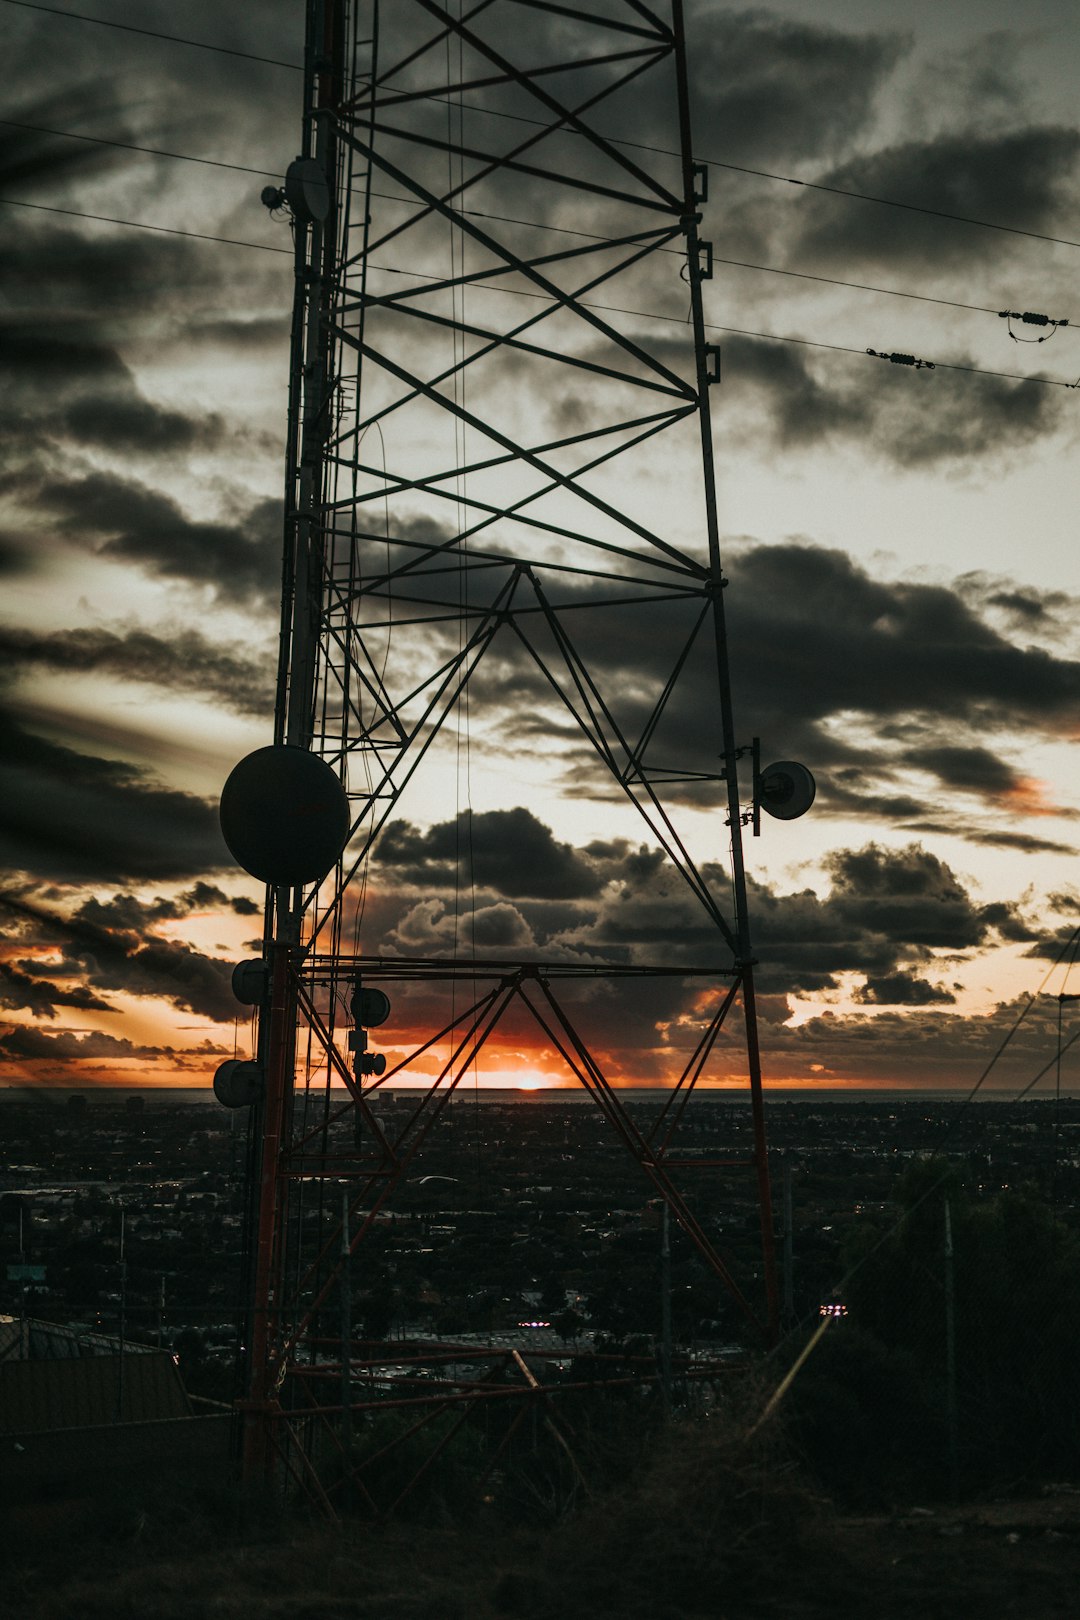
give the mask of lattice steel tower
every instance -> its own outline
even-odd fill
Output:
[[[219,1077],[224,1102],[253,1100],[253,1185],[246,1457],[253,1470],[278,1454],[320,1500],[333,1491],[321,1456],[350,1453],[357,1405],[391,1398],[405,1352],[359,1345],[349,1328],[348,1268],[454,1092],[508,1031],[525,1030],[595,1100],[754,1333],[767,1342],[777,1327],[777,1294],[742,837],[761,779],[733,725],[710,411],[719,358],[706,342],[701,287],[711,274],[711,245],[699,236],[707,173],[692,157],[682,5],[599,0],[588,8],[521,0],[444,5],[428,0],[309,0],[302,153],[270,205],[291,213],[295,258],[282,618],[275,737],[233,815],[233,850],[268,883],[264,959],[238,969],[238,994],[259,1006],[257,1052]],[[492,776],[511,771],[510,738],[546,737],[552,774],[583,798],[604,794],[635,810],[696,904],[702,927],[693,946],[665,938],[656,965],[603,940],[550,953],[475,948],[467,912],[443,952],[364,954],[369,853],[403,807],[422,824],[448,820],[464,747]],[[590,1015],[627,997],[628,1019],[664,979],[693,987],[693,1032],[652,1118],[628,1101],[590,1035]],[[680,1153],[678,1123],[694,1087],[707,1083],[720,1050],[748,1088],[752,1146],[737,1162]],[[747,1183],[760,1217],[761,1255],[751,1279],[735,1276],[684,1188],[695,1164]],[[273,773],[305,753],[325,762],[344,789],[349,833],[315,778],[297,791]],[[318,872],[250,852],[244,839],[302,843],[328,837]],[[458,1358],[429,1398],[468,1404],[497,1389]],[[396,1078],[422,1076],[409,1108],[373,1109],[372,1098]],[[386,1070],[368,1039],[386,1012],[396,1053]],[[442,854],[460,873],[474,820],[457,804],[458,848]],[[519,1356],[521,1391],[538,1382]]]

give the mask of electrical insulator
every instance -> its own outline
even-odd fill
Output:
[[[915,369],[935,369],[934,363],[906,353],[894,352],[888,353],[868,348],[867,354],[884,360],[894,364],[909,366]]]

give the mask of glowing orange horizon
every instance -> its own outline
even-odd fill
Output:
[[[90,1072],[59,1075],[11,1074],[0,1079],[0,1091],[131,1090],[153,1092],[173,1090],[203,1091],[212,1096],[213,1076],[203,1073],[197,1076],[180,1071],[157,1077],[96,1069]],[[942,1077],[930,1076],[917,1083],[897,1077],[797,1076],[774,1076],[763,1079],[763,1091],[907,1091],[942,1090]],[[517,1092],[529,1096],[551,1093],[584,1091],[582,1084],[573,1078],[534,1078],[515,1081],[503,1077],[496,1080],[460,1081],[456,1089],[464,1095],[475,1089],[484,1092]],[[644,1080],[609,1080],[612,1089],[619,1092],[675,1090],[675,1078],[658,1077]],[[693,1089],[698,1093],[750,1094],[747,1079],[698,1080]],[[432,1088],[434,1080],[396,1079],[366,1090],[369,1097],[398,1091],[419,1092]],[[344,1084],[334,1079],[330,1088],[344,1098],[347,1093]],[[965,1082],[957,1076],[954,1089],[962,1089]]]

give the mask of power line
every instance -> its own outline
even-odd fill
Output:
[[[863,201],[1057,245],[1080,248],[1080,241],[962,215],[948,211],[803,179],[711,158],[704,158],[708,166],[846,198]],[[8,4],[49,14],[92,23],[170,42],[301,72],[301,64],[262,56],[202,41],[138,27],[42,4],[35,0],[3,0]],[[605,136],[612,144],[661,156],[676,158],[680,155],[673,150],[611,136]],[[473,108],[472,111],[540,128],[545,127],[545,121],[487,108]],[[430,96],[423,99],[440,102],[448,98]]]
[[[280,171],[260,169],[219,160],[131,143],[108,138],[61,130],[22,121],[0,118],[0,127],[6,127],[128,151],[221,168],[227,170],[261,177],[280,178]],[[22,0],[7,0],[7,3],[22,3]]]
[[[290,249],[151,224],[1,197],[0,203],[132,228],[283,254],[292,254]],[[706,330],[865,356],[870,351],[852,346],[733,327],[711,322],[706,324]],[[1071,389],[1078,385],[1063,380],[1000,372],[991,369],[937,361],[934,368]],[[618,313],[636,318],[685,325],[685,318],[582,300],[583,306],[604,313]],[[446,278],[372,264],[371,268],[386,274],[408,276],[423,280],[442,281]],[[547,294],[490,285],[489,290],[504,295],[546,300]]]
[[[861,355],[874,354],[871,350],[807,339],[708,323],[709,330],[767,340]],[[1057,379],[1002,372],[990,369],[940,361],[934,361],[933,369],[947,369],[973,374],[998,378],[1073,389],[1076,384]]]
[[[1054,244],[1080,248],[1080,240],[1069,239],[963,215],[940,209],[798,178],[707,157],[700,160],[710,167],[757,177],[851,199],[864,201],[947,220]],[[673,150],[608,135],[606,139],[613,145],[677,159],[680,154]],[[470,110],[542,128],[545,121],[485,108],[475,108]],[[445,98],[429,97],[432,101]]]
[[[1076,382],[1070,383],[1060,379],[1044,378],[1020,374],[1006,373],[941,361],[934,362],[937,368],[1022,381],[1074,389],[1078,386]]]
[[[44,13],[112,28],[143,36],[181,44],[269,65],[274,65],[298,72],[302,71],[301,65],[294,62],[271,58],[206,42],[140,27],[86,14],[69,11],[61,8],[38,3],[34,0],[5,0],[6,3]]]
[[[979,306],[961,301],[899,289],[889,288],[776,266],[714,256],[714,263],[855,290],[975,312],[1000,316],[1001,311],[991,306]],[[67,131],[11,119],[0,119],[1,126],[181,161],[191,162],[260,177],[280,178],[280,172],[102,137]],[[468,216],[602,242],[609,239],[603,235],[511,216],[503,216],[480,210],[461,209]],[[409,203],[412,199],[392,194],[374,191],[370,194],[386,201]],[[662,247],[661,252],[681,256],[682,249]]]
[[[950,221],[993,230],[1053,244],[1080,248],[1080,240],[1068,239],[937,209],[852,190],[755,169],[710,158],[703,160],[712,167],[777,181],[838,196],[861,200]],[[636,143],[619,143],[632,145]]]
[[[103,216],[83,211],[33,203],[26,201],[0,197],[0,204],[26,208],[165,234],[169,234],[282,254],[292,254],[290,249],[175,228],[166,227],[109,216]]]
[[[210,166],[263,178],[283,178],[282,171],[237,164],[226,161],[83,133],[62,130],[25,121],[0,118],[0,126],[128,151]],[[601,242],[611,240],[606,235],[510,216],[504,216],[481,210],[461,208],[459,212],[471,218],[478,218]],[[415,205],[415,198],[371,189],[369,194],[380,200]],[[683,257],[683,250],[663,247],[660,251]],[[362,195],[362,188],[354,188],[354,194]],[[717,261],[733,263],[738,261]]]
[[[1024,237],[1053,244],[1080,248],[1080,240],[1068,239],[920,205],[785,175],[707,157],[700,160],[710,167],[748,175],[856,200],[860,200],[946,220]],[[605,138],[613,145],[673,158],[681,156],[677,151],[606,134]],[[540,128],[546,127],[543,120],[486,108],[473,108],[469,110]],[[424,99],[439,101],[446,98],[429,97]]]
[[[850,289],[867,291],[888,296],[931,303],[969,311],[999,315],[999,310],[987,306],[978,306],[967,303],[929,295],[856,282],[774,266],[767,266],[715,256],[714,263],[802,279]]]

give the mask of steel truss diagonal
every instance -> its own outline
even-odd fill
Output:
[[[576,1468],[552,1401],[562,1390],[641,1381],[641,1366],[578,1348],[572,1362],[498,1344],[374,1343],[353,1331],[350,1279],[464,1091],[479,1095],[485,1062],[502,1041],[526,1043],[591,1100],[702,1262],[751,1343],[768,1344],[777,1329],[777,1297],[738,770],[748,748],[734,731],[710,411],[716,369],[701,306],[713,252],[701,235],[706,169],[693,161],[681,1],[596,0],[589,8],[524,0],[439,4],[434,0],[308,0],[301,181],[286,185],[295,255],[280,656],[273,740],[319,754],[343,782],[352,828],[338,867],[321,885],[268,889],[256,1058],[265,1092],[252,1111],[244,1454],[249,1473],[276,1467],[323,1508],[389,1506],[372,1482],[371,1414],[411,1413],[400,1434],[432,1440],[418,1478],[480,1409],[540,1402],[546,1434]],[[514,740],[524,737],[558,789],[630,817],[700,918],[697,953],[665,945],[657,965],[616,944],[480,958],[471,947],[462,850],[451,858],[461,911],[445,954],[389,952],[371,920],[380,892],[380,854],[406,814],[422,827],[447,820],[447,761],[480,744],[512,786]],[[659,1104],[616,1071],[589,1024],[597,1005],[664,985],[694,1002],[693,1043],[673,1052]],[[691,1099],[708,1085],[721,1051],[742,1076],[751,1127],[746,1150],[689,1151],[680,1135]],[[699,1171],[725,1185],[746,1179],[761,1235],[755,1275],[739,1275],[689,1184]],[[392,1050],[384,1073],[355,1014],[358,986],[392,997]],[[489,1472],[519,1434],[518,1409],[496,1425]],[[468,841],[480,820],[457,802],[456,823]],[[709,1360],[682,1358],[684,1377],[711,1376]],[[681,317],[658,340],[650,312]]]

